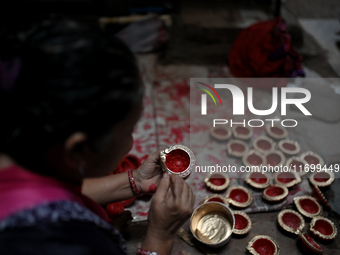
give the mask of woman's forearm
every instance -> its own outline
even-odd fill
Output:
[[[134,196],[129,180],[127,171],[126,173],[121,173],[102,177],[92,178],[88,178],[84,179],[82,186],[82,193],[92,199],[96,202],[101,205],[105,205],[111,203],[123,200],[128,199]]]

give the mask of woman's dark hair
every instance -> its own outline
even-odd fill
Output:
[[[2,120],[0,126],[0,151],[9,154],[19,163],[32,170],[42,171],[43,163],[47,150],[59,142],[63,142],[68,136],[77,131],[85,132],[89,136],[89,141],[94,150],[98,148],[110,129],[124,118],[142,97],[142,89],[135,57],[124,44],[112,36],[106,35],[98,28],[84,26],[69,20],[50,20],[42,23],[31,30],[19,36],[20,43],[14,46],[1,39],[0,46],[0,115]]]

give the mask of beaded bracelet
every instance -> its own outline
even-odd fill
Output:
[[[133,174],[133,170],[129,170],[128,172],[128,176],[130,184],[131,187],[134,194],[138,197],[142,196],[142,194],[138,189],[136,184],[134,180]]]
[[[156,252],[154,252],[146,250],[139,248],[138,248],[136,253],[138,254],[136,255],[161,255]]]

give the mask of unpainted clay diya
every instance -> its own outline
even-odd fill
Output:
[[[247,126],[233,126],[232,129],[233,134],[235,138],[243,140],[247,140],[251,138],[253,134],[253,129],[251,127]]]
[[[288,134],[287,130],[283,127],[282,126],[278,126],[274,125],[275,126],[267,125],[266,126],[266,131],[269,136],[277,140],[285,139],[286,138]]]
[[[252,224],[251,220],[247,214],[241,211],[233,211],[234,216],[235,220],[235,225],[233,233],[236,235],[244,235],[248,233],[251,230]]]
[[[212,174],[208,174],[204,181],[206,185],[210,190],[219,192],[224,190],[228,187],[230,180],[227,174],[223,173],[214,173]]]
[[[285,139],[286,140],[281,140],[278,144],[278,148],[284,153],[291,156],[293,155],[297,155],[300,151],[300,147],[297,141],[296,141]]]
[[[212,202],[218,202],[226,205],[227,207],[229,204],[227,200],[224,196],[218,194],[214,194],[210,196],[209,196],[202,201],[202,205],[203,203]]]
[[[256,166],[260,168],[257,170],[261,170],[261,168],[260,167],[265,165],[267,164],[266,161],[265,157],[259,152],[254,150],[250,150],[242,157],[242,161],[245,166],[247,166],[251,167]]]
[[[181,145],[173,145],[166,149],[162,151],[161,150],[160,156],[161,160],[160,162],[163,169],[163,171],[167,172],[170,174],[176,174],[180,176],[181,178],[185,179],[189,177],[195,166],[195,161],[196,163],[195,157],[193,153],[188,147]]]
[[[270,202],[279,202],[285,199],[288,195],[288,188],[284,186],[280,185],[271,185],[263,191],[262,196],[264,199]]]
[[[248,146],[244,141],[235,139],[230,141],[229,141],[227,145],[227,150],[229,155],[236,157],[243,157],[248,151]]]
[[[268,165],[275,167],[275,166],[279,166],[284,165],[286,159],[284,155],[281,151],[275,150],[271,151],[270,151],[266,153],[265,152],[265,157]]]
[[[309,179],[312,184],[317,186],[320,187],[325,187],[330,186],[333,182],[335,178],[334,173],[330,171],[318,171],[320,172],[315,172],[310,175]]]
[[[278,245],[276,241],[270,237],[266,235],[259,235],[257,236],[256,236],[248,243],[247,248],[250,253],[254,255],[276,255],[280,254],[279,246]]]
[[[303,195],[305,196],[299,196],[294,198],[294,203],[300,213],[306,217],[311,218],[321,215],[322,211],[323,211],[321,206],[314,197]]]
[[[253,199],[253,198],[249,190],[246,188],[242,186],[236,186],[229,188],[227,192],[226,197],[229,203],[236,207],[243,208],[244,208],[250,205]]]
[[[334,239],[337,235],[337,229],[334,223],[330,220],[324,217],[320,216],[315,216],[312,220],[310,224],[309,231],[316,237],[325,241],[329,241]]]
[[[245,183],[246,182],[251,186],[255,188],[262,189],[263,189],[269,186],[270,184],[270,177],[267,175],[269,174],[258,172],[250,172],[246,175],[245,179]]]
[[[219,141],[226,141],[231,137],[232,133],[231,129],[227,127],[220,126],[216,127],[212,127],[210,130],[210,136]]]
[[[274,177],[275,183],[286,187],[288,188],[292,187],[297,184],[301,182],[301,178],[300,175],[294,172],[277,172]]]
[[[295,172],[302,176],[308,173],[307,172],[305,169],[307,162],[304,160],[298,157],[292,157],[287,160],[286,165],[288,168],[290,172]]]
[[[324,166],[324,161],[321,156],[311,151],[308,151],[304,153],[299,157],[302,159],[303,159],[310,165],[320,166],[320,168]]]
[[[276,144],[273,140],[268,137],[264,136],[259,136],[254,140],[253,145],[255,149],[256,150],[264,154],[265,154],[273,150],[274,150]]]
[[[286,231],[297,235],[302,231],[305,225],[305,222],[302,216],[297,212],[293,210],[289,209],[284,209],[286,210],[282,210],[278,215],[278,222],[281,228]]]

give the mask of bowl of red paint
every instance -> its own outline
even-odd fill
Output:
[[[270,237],[266,235],[259,235],[257,236],[256,236],[248,243],[247,248],[250,253],[254,255],[276,255],[280,254],[279,246],[278,245],[276,241]]]
[[[278,221],[279,225],[284,231],[298,235],[303,229],[305,225],[305,222],[302,216],[297,212],[293,210],[289,209],[286,209],[281,211],[278,215]]]
[[[208,174],[206,178],[204,180],[205,183],[207,188],[213,191],[215,191],[219,192],[224,190],[229,186],[230,180],[227,174],[223,173],[215,173],[211,174]]]
[[[227,192],[226,197],[229,203],[236,207],[243,208],[244,208],[250,205],[253,199],[253,198],[249,190],[246,188],[242,186],[236,186],[229,188]]]
[[[191,173],[194,169],[196,160],[194,155],[192,151],[187,147],[182,145],[174,145],[164,150],[160,153],[161,162],[160,162],[164,172],[166,172],[170,174],[176,174],[180,176],[180,177],[184,179],[188,178]]]
[[[317,217],[313,217],[312,221],[311,221],[309,229],[310,233],[314,235],[316,237],[322,240],[327,241],[334,240],[337,235],[337,229],[334,223],[330,220],[324,217],[320,216],[315,216]]]

